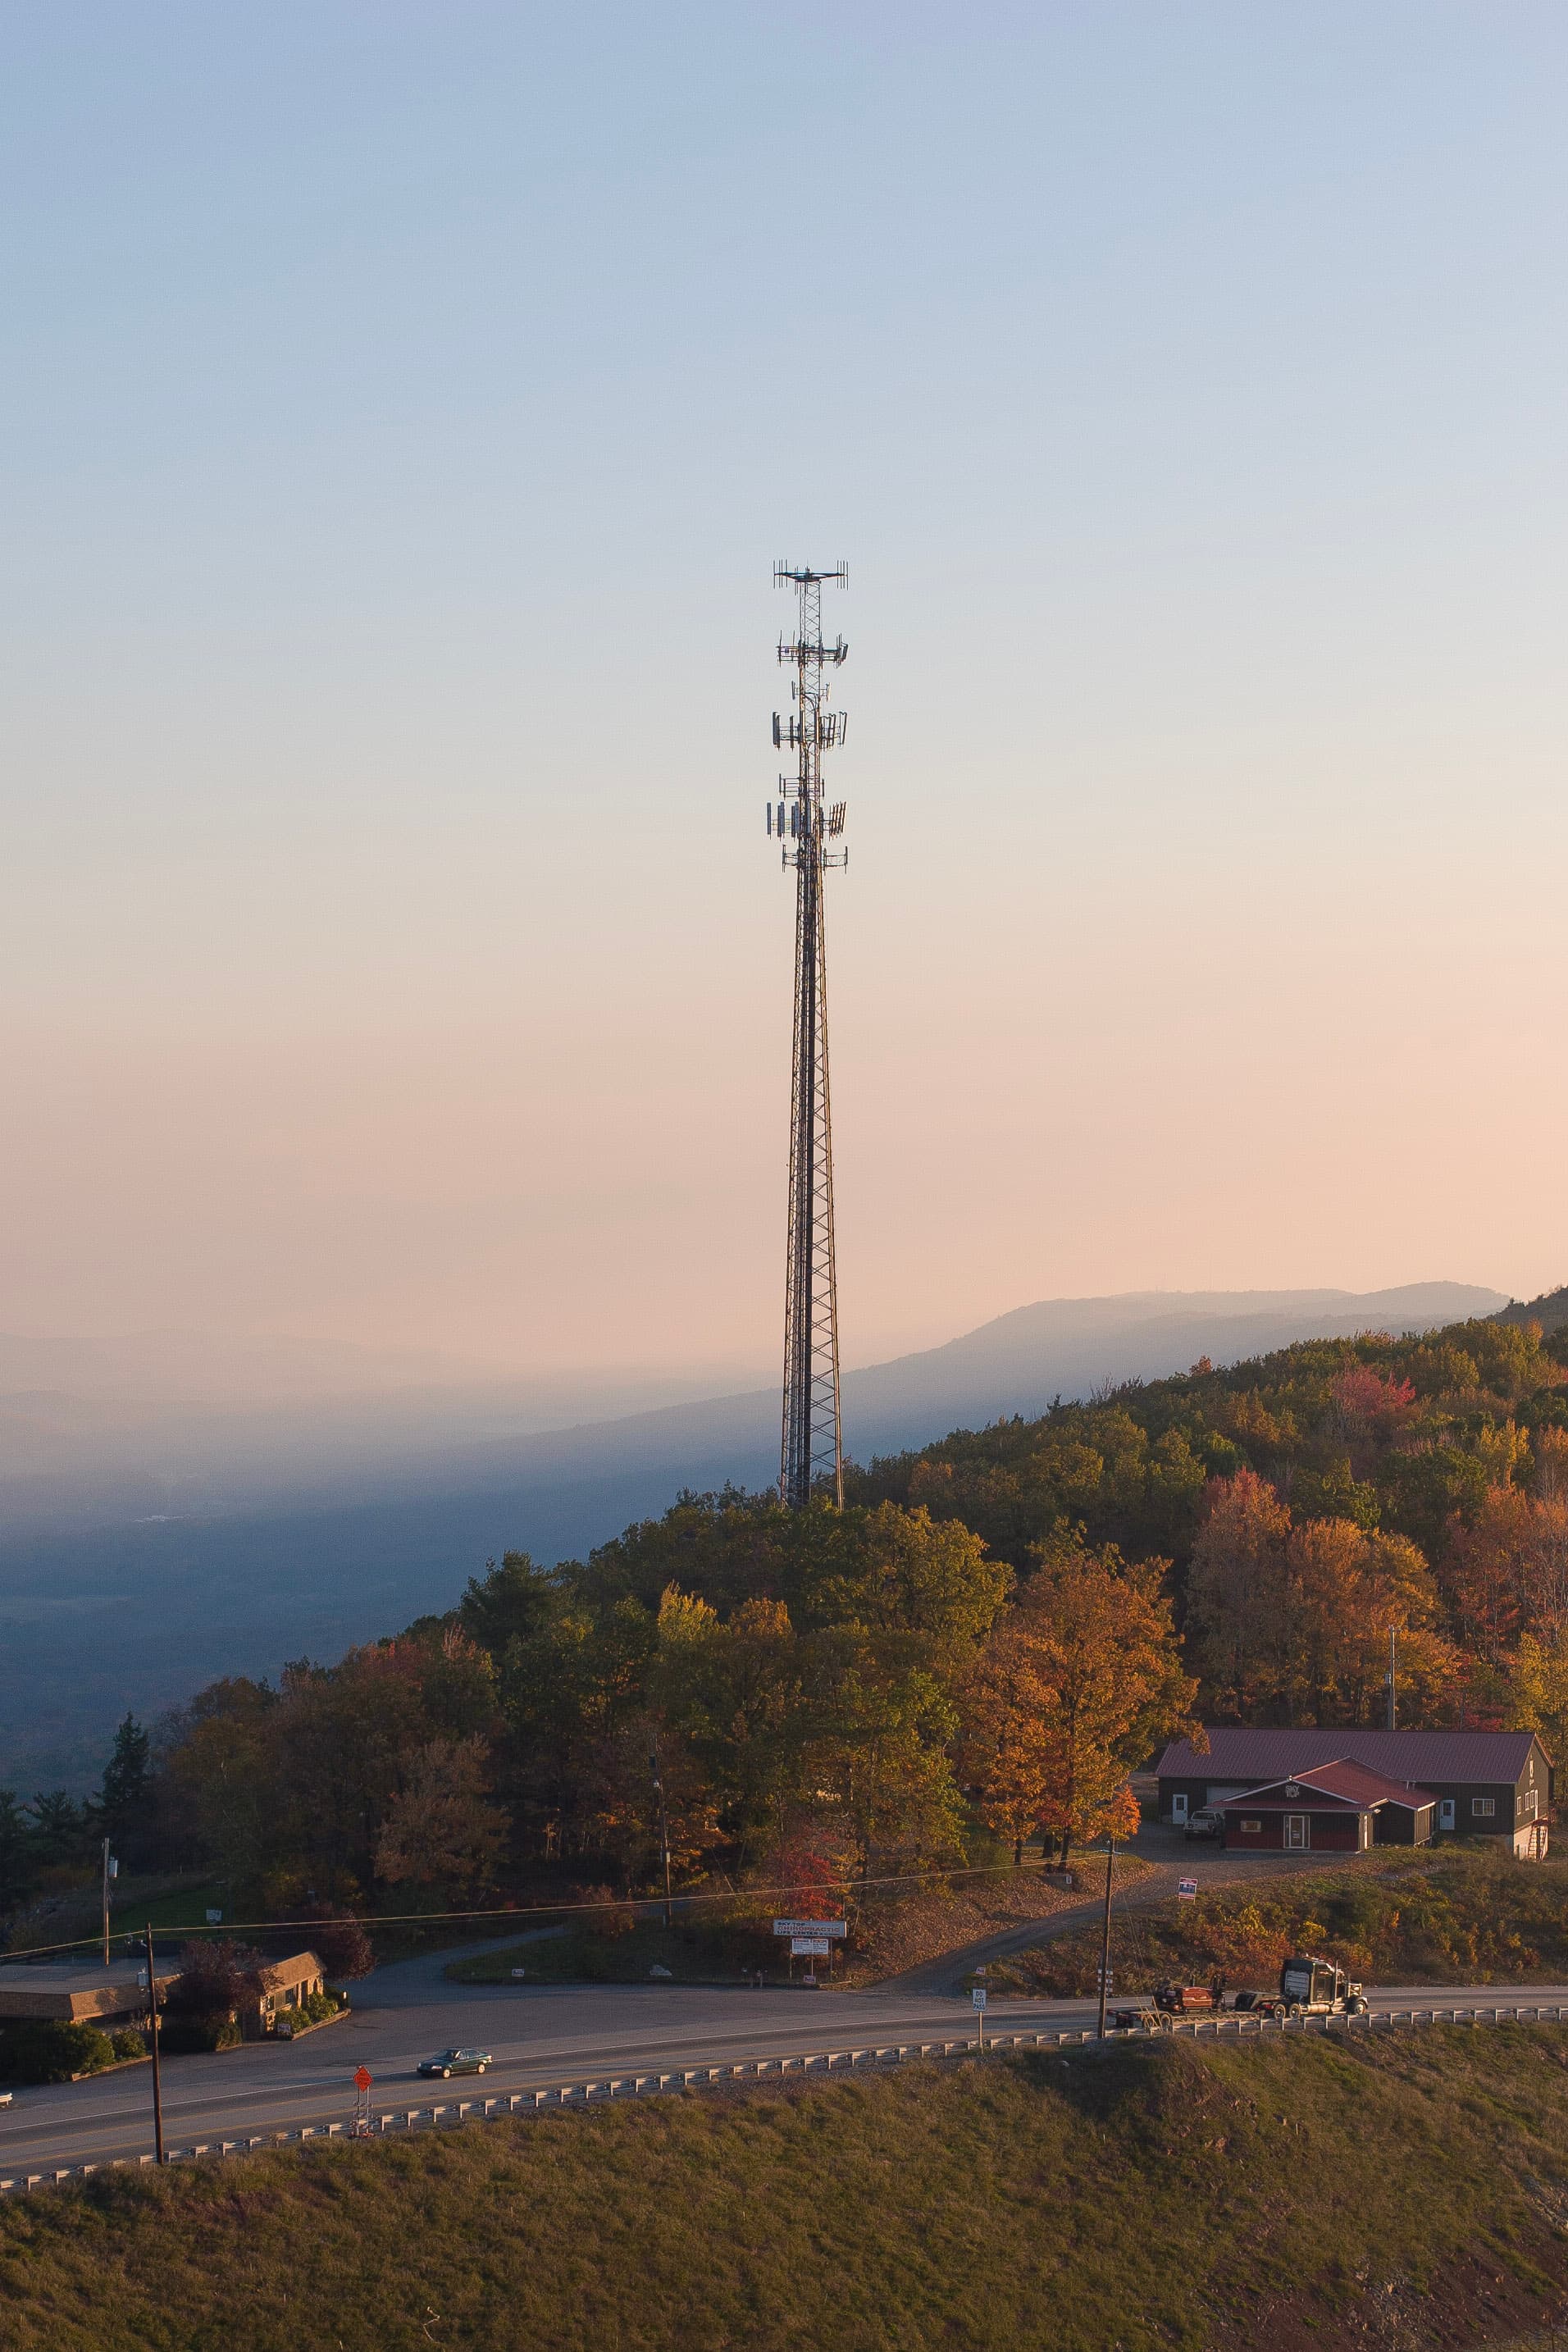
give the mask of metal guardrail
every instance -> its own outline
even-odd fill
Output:
[[[1240,2012],[1172,2021],[1166,2028],[1116,2030],[1100,2038],[1092,2029],[987,2033],[985,2037],[861,2047],[658,2073],[605,2075],[554,2087],[380,2112],[366,2128],[339,2122],[168,2148],[169,2163],[209,2160],[317,2141],[363,2139],[459,2126],[470,2120],[578,2108],[605,2101],[798,2077],[1003,2051],[1088,2048],[1160,2039],[1168,2033],[1233,2041],[1306,2033],[1373,2033],[1400,2026],[1564,2022],[1568,2005],[1480,2005],[1453,2008],[1416,2007],[1356,2016],[1322,2014],[1281,2020]],[[140,2169],[155,2164],[152,2152],[136,2156],[0,2178],[0,2195],[87,2179],[115,2169]]]

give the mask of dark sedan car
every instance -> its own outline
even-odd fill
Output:
[[[493,2063],[492,2053],[479,2049],[452,2049],[419,2062],[417,2069],[418,2075],[447,2078],[455,2074],[481,2074]]]

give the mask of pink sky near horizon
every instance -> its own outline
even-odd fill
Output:
[[[843,1344],[850,1364],[937,1341],[1033,1298],[1107,1291],[1471,1280],[1526,1297],[1568,1277],[1555,1179],[1564,1155],[1564,533],[1562,104],[1568,26],[1473,7],[1153,7],[851,13],[826,40],[822,89],[759,14],[678,6],[657,39],[636,13],[279,7],[268,26],[219,26],[186,6],[105,10],[92,47],[38,14],[16,36],[1,178],[18,348],[0,454],[10,549],[0,907],[0,1328],[279,1330],[536,1370],[773,1364],[781,1314],[791,901],[762,820],[773,773],[775,556],[848,563],[846,750],[833,756],[852,855],[829,906]],[[784,161],[755,128],[761,88],[775,113],[822,107],[811,369],[795,373]]]

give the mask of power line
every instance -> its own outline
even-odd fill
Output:
[[[210,1936],[221,1938],[242,1933],[276,1935],[284,1931],[321,1932],[355,1924],[363,1927],[397,1926],[426,1927],[492,1919],[510,1925],[530,1919],[628,1910],[650,1916],[662,1910],[662,1895],[584,1903],[548,1903],[497,1908],[390,1915],[343,1913],[335,1917],[177,1924],[154,1930],[164,1937]],[[857,1873],[839,1881],[801,1883],[758,1888],[721,1887],[671,1895],[673,1907],[690,1909],[704,1904],[731,1904],[833,1894],[850,1900],[862,1892],[1016,1874],[1016,1865],[1007,1863],[862,1878]],[[0,1966],[95,1947],[99,1937],[91,1936],[57,1944],[0,1951]],[[116,1927],[114,1937],[126,1937],[131,1931]]]

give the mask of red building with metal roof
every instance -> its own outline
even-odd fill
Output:
[[[1226,1811],[1235,1799],[1290,1780],[1299,1782],[1322,1767],[1353,1763],[1405,1792],[1421,1792],[1434,1799],[1433,1832],[1506,1837],[1520,1858],[1544,1858],[1553,1790],[1553,1763],[1538,1736],[1527,1731],[1425,1730],[1212,1727],[1205,1754],[1184,1740],[1170,1743],[1157,1764],[1161,1819],[1180,1825],[1202,1805]]]
[[[1423,1844],[1430,1841],[1438,1801],[1431,1791],[1407,1787],[1346,1758],[1227,1799],[1222,1806],[1227,1851],[1363,1851],[1374,1843]]]

